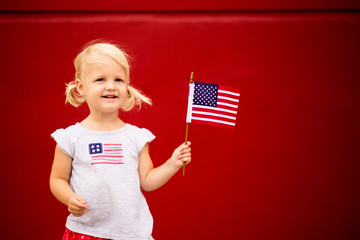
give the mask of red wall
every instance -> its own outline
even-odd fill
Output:
[[[112,39],[122,43],[133,57],[132,79],[134,84],[153,99],[154,107],[144,107],[140,112],[121,113],[121,117],[127,122],[150,129],[158,138],[149,146],[155,166],[163,163],[171,154],[174,148],[184,141],[189,72],[194,71],[196,81],[223,84],[241,88],[240,106],[236,130],[191,124],[188,138],[193,142],[193,162],[187,166],[186,176],[182,177],[180,172],[165,186],[153,192],[145,193],[155,221],[153,236],[157,239],[359,239],[360,218],[359,195],[360,147],[360,46],[360,18],[359,5],[356,1],[305,1],[290,4],[286,1],[259,1],[200,1],[191,5],[170,5],[170,1],[158,1],[153,5],[135,5],[135,0],[124,6],[114,1],[91,2],[83,6],[77,1],[63,1],[53,4],[39,1],[2,1],[0,19],[0,70],[2,78],[0,90],[2,163],[0,168],[2,217],[0,226],[2,239],[61,239],[68,211],[50,193],[48,182],[55,144],[49,135],[55,130],[82,120],[88,114],[85,106],[78,109],[64,104],[64,83],[72,80],[74,73],[72,62],[79,49],[88,41],[98,38]],[[107,11],[97,14],[96,9]],[[41,233],[37,238],[36,229]]]
[[[356,0],[299,0],[295,1],[281,0],[248,0],[244,1],[230,0],[185,0],[179,1],[157,0],[148,1],[140,0],[134,0],[130,1],[122,0],[104,0],[100,1],[90,0],[54,0],[50,1],[44,0],[2,0],[0,3],[0,9],[7,11],[88,11],[93,11],[97,12],[102,11],[136,11],[134,12],[143,11],[240,11],[246,11],[253,10],[257,11],[276,10],[312,10],[316,11],[323,10],[351,10],[360,8],[360,2]]]

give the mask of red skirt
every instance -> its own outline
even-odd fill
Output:
[[[110,239],[100,238],[94,237],[83,234],[73,232],[66,228],[65,232],[63,236],[62,240],[108,240]]]

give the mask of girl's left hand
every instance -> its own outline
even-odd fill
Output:
[[[184,162],[187,164],[191,162],[191,147],[190,149],[191,142],[188,141],[187,144],[184,143],[174,150],[172,157],[170,158],[171,164],[177,168],[178,168],[182,167]]]

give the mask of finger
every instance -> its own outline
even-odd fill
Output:
[[[183,163],[187,164],[191,162],[191,158],[185,158],[181,160]]]
[[[181,155],[179,156],[179,160],[180,159],[191,157],[191,152],[185,152],[181,153]]]
[[[71,207],[69,208],[78,209],[83,209],[87,208],[87,204],[84,204],[76,200],[75,201],[71,201],[69,205]]]
[[[176,149],[179,151],[180,154],[184,149],[188,148],[188,146],[184,144],[183,144],[181,145]]]
[[[191,159],[191,153],[184,153],[180,155],[179,158],[182,162],[184,159]]]
[[[191,155],[191,149],[187,149],[182,151],[181,150],[180,156]]]
[[[70,211],[72,215],[77,216],[82,216],[87,211],[86,207],[85,209],[81,209],[69,207],[69,211]]]
[[[76,217],[80,217],[84,215],[86,213],[84,212],[71,212],[72,215]]]
[[[76,197],[71,198],[69,202],[69,208],[73,209],[74,210],[82,210],[87,208],[87,204],[86,202],[84,203],[83,199],[80,196],[79,200],[77,195]],[[82,201],[83,201],[83,202],[79,202]]]
[[[178,147],[181,148],[183,148],[181,149],[189,147],[191,144],[191,142],[186,142],[188,143],[183,143]]]
[[[185,155],[181,155],[180,158],[182,160],[191,158],[191,154],[183,154]]]
[[[69,207],[70,211],[82,211],[86,209],[88,207],[82,206],[70,205]]]
[[[86,202],[81,198],[82,199],[76,199],[75,206],[79,208],[80,210],[87,209],[88,206]]]
[[[191,148],[190,147],[186,145],[182,145],[180,149],[180,154],[185,153],[191,151]]]
[[[80,214],[84,211],[81,211],[70,209],[71,214],[73,214],[75,216]]]
[[[79,202],[83,205],[87,205],[86,201],[79,195],[76,195],[76,198],[78,201]]]
[[[182,150],[181,149],[181,154],[190,153],[191,152],[191,148],[189,147],[186,148]]]

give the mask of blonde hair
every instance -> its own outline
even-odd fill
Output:
[[[130,71],[129,56],[115,44],[103,42],[92,41],[85,46],[82,51],[77,56],[74,61],[75,71],[76,69],[75,78],[76,79],[84,80],[84,74],[87,68],[87,64],[91,62],[100,56],[106,56],[111,58],[121,66],[125,69],[125,79],[128,84],[128,88],[127,90],[128,94],[127,98],[125,102],[121,108],[124,111],[129,111],[135,107],[141,108],[142,101],[143,102],[151,105],[152,103],[151,99],[147,97],[139,90],[131,86],[130,85]],[[78,93],[74,80],[66,85],[66,103],[68,102],[72,105],[76,107],[80,106],[81,104],[85,102],[85,98]]]

